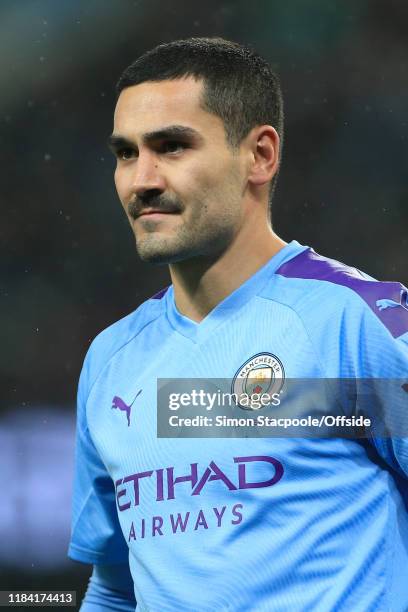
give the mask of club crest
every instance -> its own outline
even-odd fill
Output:
[[[231,387],[231,393],[237,394],[239,407],[248,410],[255,410],[259,409],[259,402],[256,402],[256,407],[251,401],[251,397],[255,395],[258,397],[263,394],[271,396],[275,394],[279,394],[284,384],[285,374],[283,365],[279,359],[274,355],[270,353],[258,353],[250,358],[239,368],[234,377]],[[248,402],[240,401],[240,398],[248,398]]]

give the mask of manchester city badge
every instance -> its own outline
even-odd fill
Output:
[[[237,371],[233,379],[231,387],[231,393],[237,395],[237,404],[240,408],[248,410],[257,410],[274,403],[273,399],[277,397],[281,391],[284,383],[285,375],[283,364],[276,356],[271,353],[258,353],[247,360]]]

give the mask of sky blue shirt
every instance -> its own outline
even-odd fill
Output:
[[[408,438],[404,435],[366,440],[278,437],[185,439],[157,438],[157,378],[233,378],[250,358],[261,353],[273,355],[288,378],[349,378],[408,379],[408,305],[406,288],[395,282],[379,282],[353,268],[324,257],[293,240],[197,324],[178,313],[171,286],[98,335],[88,351],[79,382],[72,532],[68,556],[75,560],[102,565],[129,562],[138,610],[299,612],[402,611],[408,610]],[[386,415],[407,418],[408,393],[402,405],[379,393],[375,400]],[[338,400],[328,397],[328,412]],[[379,406],[364,406],[365,413]]]

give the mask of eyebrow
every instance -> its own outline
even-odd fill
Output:
[[[167,140],[176,138],[189,139],[194,139],[198,141],[204,140],[200,133],[193,128],[181,125],[171,125],[143,134],[142,141],[145,144],[151,143],[158,140]],[[111,134],[108,139],[108,145],[110,149],[116,151],[121,148],[128,147],[133,147],[134,143],[129,139],[118,134]]]

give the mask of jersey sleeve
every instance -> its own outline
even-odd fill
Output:
[[[128,562],[128,548],[119,524],[116,507],[114,484],[93,443],[87,426],[86,411],[86,404],[88,393],[88,368],[86,359],[81,373],[78,390],[75,452],[72,509],[71,535],[68,551],[68,555],[71,559],[85,563],[96,564],[112,564]]]
[[[382,458],[402,476],[408,479],[408,331],[399,335],[391,333],[398,327],[391,324],[387,326],[375,314],[371,309],[365,308],[361,321],[358,348],[358,375],[357,411],[372,418],[372,425],[370,431],[371,441]],[[396,322],[398,318],[408,322],[407,312],[402,304],[389,311],[389,323]]]
[[[116,564],[118,565],[99,566],[95,565],[89,581],[88,587],[80,608],[80,612],[106,612],[109,610],[116,612],[133,612],[137,611],[137,606],[134,594],[133,583],[128,564]]]

